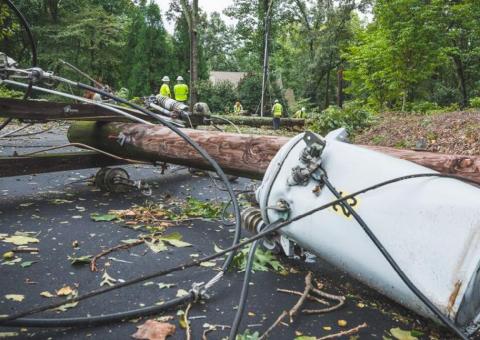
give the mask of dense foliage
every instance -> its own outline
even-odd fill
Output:
[[[355,101],[355,107],[365,107],[372,111],[397,110],[425,113],[445,108],[479,107],[480,92],[480,1],[407,0],[234,0],[224,14],[234,19],[234,25],[227,25],[220,14],[200,12],[197,32],[199,39],[199,100],[207,102],[215,112],[229,111],[235,100],[241,100],[243,107],[251,112],[258,112],[260,99],[267,13],[271,13],[269,48],[270,67],[266,103],[267,110],[275,98],[283,100],[286,89],[292,89],[295,97],[288,108],[291,113],[304,105],[315,116],[325,115],[325,125],[352,116],[349,108],[339,110],[347,102]],[[64,59],[116,89],[128,87],[131,98],[157,92],[164,74],[174,80],[179,74],[188,81],[190,65],[189,56],[190,47],[187,20],[178,2],[172,0],[169,8],[160,8],[153,0],[63,0],[26,0],[16,2],[30,22],[37,40],[41,66],[74,78],[80,77],[60,64],[59,59]],[[2,3],[0,10],[0,27],[1,49],[27,66],[30,58],[24,32]],[[224,83],[213,85],[207,81],[211,70],[222,71],[241,71],[249,73],[237,87]],[[164,25],[167,19],[174,23],[174,33],[167,32]]]

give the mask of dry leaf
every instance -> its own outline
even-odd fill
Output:
[[[18,294],[8,294],[4,297],[8,300],[19,302],[23,301],[25,297],[24,295]]]
[[[69,286],[65,286],[60,289],[56,291],[57,296],[66,296],[70,295],[75,291]]]
[[[181,297],[186,296],[190,293],[189,292],[183,289],[179,289],[177,292],[176,297]]]
[[[26,245],[30,243],[37,243],[40,241],[36,238],[24,235],[14,235],[1,240],[4,242],[6,242],[14,244],[19,246],[24,245]]]
[[[340,327],[346,327],[347,325],[347,321],[345,320],[338,320],[337,323]]]
[[[107,286],[112,286],[118,281],[109,275],[108,274],[106,270],[102,276],[102,280],[100,284],[100,286],[109,285]]]
[[[169,336],[174,334],[176,329],[175,325],[168,323],[160,322],[153,320],[148,320],[142,325],[137,327],[138,331],[131,336],[135,339],[146,340],[165,340]]]
[[[54,297],[54,295],[47,291],[44,291],[40,293],[40,296],[48,298],[50,298]]]

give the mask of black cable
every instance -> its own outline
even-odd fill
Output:
[[[166,302],[161,305],[156,305],[138,309],[111,314],[86,317],[58,318],[19,319],[9,322],[7,326],[18,327],[50,327],[54,328],[69,327],[84,327],[95,326],[125,320],[132,319],[149,315],[157,314],[177,306],[194,300],[194,296],[191,292],[190,294],[182,297],[173,299]],[[63,303],[69,303],[68,300]]]
[[[5,0],[8,6],[15,14],[19,19],[26,32],[31,46],[32,60],[32,67],[38,66],[37,65],[38,60],[37,57],[37,50],[34,38],[30,28],[30,26],[28,22],[24,16],[18,8],[13,4],[11,0]]]
[[[246,265],[244,279],[240,296],[237,310],[234,319],[232,323],[231,330],[229,336],[229,340],[235,340],[238,330],[240,324],[243,316],[243,312],[245,308],[248,295],[250,279],[253,267],[255,256],[256,250],[260,240],[257,240],[252,243],[250,248]]]
[[[436,316],[443,322],[445,326],[462,339],[468,340],[464,333],[446,316],[425,296],[409,278],[376,236],[360,216],[346,201],[342,201],[340,204],[348,210],[362,228],[367,235],[401,279],[407,286],[428,308]],[[325,176],[322,176],[321,180],[334,195],[337,199],[342,197],[329,180],[325,171]]]
[[[291,223],[338,204],[361,194],[398,182],[406,180],[425,177],[425,178],[432,177],[447,178],[459,180],[476,186],[480,185],[480,183],[473,180],[452,175],[435,173],[428,173],[424,174],[416,174],[403,176],[382,182],[376,184],[325,204],[273,226],[269,225],[265,230],[235,245],[214,254],[164,270],[152,273],[109,287],[94,290],[65,302],[65,301],[39,307],[26,311],[17,313],[6,317],[0,318],[0,325],[8,326],[12,320],[23,318],[23,317],[59,307],[65,304],[80,301],[102,294],[128,286],[151,279],[196,266],[198,266],[203,262],[207,262],[243,247],[272,233],[286,226]],[[23,322],[28,321],[36,319],[22,319]]]

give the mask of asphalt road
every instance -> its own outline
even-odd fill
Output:
[[[169,247],[167,251],[155,253],[144,245],[116,252],[99,261],[99,272],[90,272],[88,265],[71,265],[67,256],[94,255],[125,240],[138,237],[140,231],[127,228],[116,222],[94,222],[89,215],[93,213],[105,214],[111,209],[127,209],[136,204],[143,205],[148,201],[168,203],[172,198],[182,200],[189,196],[217,202],[226,202],[226,194],[215,187],[209,177],[192,176],[187,170],[172,166],[163,176],[160,170],[145,166],[125,166],[133,179],[145,179],[153,188],[153,195],[147,198],[135,190],[126,194],[106,193],[86,184],[85,180],[96,173],[97,169],[7,178],[0,179],[0,234],[12,235],[17,231],[34,232],[40,242],[29,246],[40,248],[38,254],[18,253],[22,260],[11,265],[0,264],[0,315],[13,313],[50,303],[58,299],[39,296],[41,292],[48,291],[52,293],[66,285],[77,289],[80,294],[99,288],[104,271],[117,280],[129,280],[140,275],[176,265],[192,258],[191,254],[207,255],[214,252],[214,244],[224,248],[231,243],[233,234],[231,228],[222,226],[220,222],[199,220],[169,228],[168,232],[179,232],[192,247],[181,248]],[[418,338],[451,338],[445,331],[426,320],[410,312],[318,259],[313,263],[278,257],[290,271],[287,276],[272,272],[257,272],[253,274],[249,298],[241,328],[262,333],[271,325],[283,310],[288,310],[299,300],[297,296],[277,292],[277,288],[303,291],[305,274],[310,270],[324,286],[324,291],[345,296],[347,300],[344,307],[335,311],[319,315],[298,315],[290,326],[279,325],[272,333],[271,339],[292,339],[301,334],[320,337],[346,330],[366,322],[368,326],[349,339],[372,339],[393,338],[388,332],[393,328],[422,331],[424,335]],[[86,300],[64,312],[45,312],[40,315],[48,318],[98,315],[129,310],[150,305],[173,298],[179,289],[190,289],[193,283],[209,280],[217,272],[212,268],[199,267],[190,269],[150,281],[175,284],[170,288],[161,289],[155,284],[145,285],[139,284]],[[230,325],[234,316],[244,274],[232,271],[213,288],[210,299],[193,305],[189,314],[194,339],[201,339],[205,324]],[[23,339],[128,339],[147,318],[103,326],[71,329],[0,328],[0,339],[3,332],[12,332]],[[46,134],[8,141],[0,140],[0,155],[9,155],[16,148],[19,153],[65,142],[62,128]],[[172,339],[185,339],[185,331],[179,324],[177,310],[186,308],[181,306],[176,310],[171,310],[161,315],[172,316],[177,329]],[[228,335],[228,331],[219,329],[208,334],[208,339],[220,339]],[[10,251],[15,245],[0,241],[0,254]],[[251,181],[241,180],[233,184],[240,190],[251,185]],[[22,302],[8,300],[6,294],[25,295]],[[312,302],[306,302],[307,308],[322,308]],[[346,320],[348,325],[340,327],[337,320]],[[26,261],[35,261],[29,266],[21,267]],[[71,246],[78,241],[78,248]]]

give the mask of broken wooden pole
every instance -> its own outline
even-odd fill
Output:
[[[189,145],[180,137],[167,128],[160,125],[147,126],[142,124],[120,123],[90,122],[77,122],[70,127],[68,134],[69,142],[83,143],[123,157],[150,162],[163,162],[182,165],[207,170],[212,170],[208,163]],[[288,137],[226,133],[199,130],[183,129],[183,131],[206,150],[219,164],[224,170],[228,174],[257,179],[261,179],[271,161],[278,151],[289,139]],[[440,172],[464,177],[480,182],[480,157],[442,154],[429,152],[421,152],[374,146],[361,146],[363,147],[416,163]]]
[[[122,157],[151,162],[163,162],[181,165],[206,170],[212,170],[209,164],[188,144],[176,134],[169,129],[161,125],[154,125],[94,122],[77,122],[69,128],[68,135],[70,142],[78,142],[86,144]],[[206,150],[218,163],[227,174],[258,179],[262,178],[271,160],[279,150],[290,138],[284,137],[223,133],[200,130],[182,129],[185,133]]]
[[[255,127],[273,126],[272,117],[261,117],[249,116],[229,115],[215,116],[211,115],[210,119],[214,124],[219,125],[229,125],[228,120],[229,121],[236,125],[243,125]],[[305,126],[305,119],[287,118],[281,118],[281,127],[288,128],[298,127],[301,128]],[[228,121],[224,120],[227,119]]]
[[[98,153],[87,151],[89,152],[78,152],[58,153],[42,154],[30,156],[12,156],[0,157],[0,178],[5,177],[19,176],[53,172],[103,167],[126,164],[130,162],[118,160]]]

